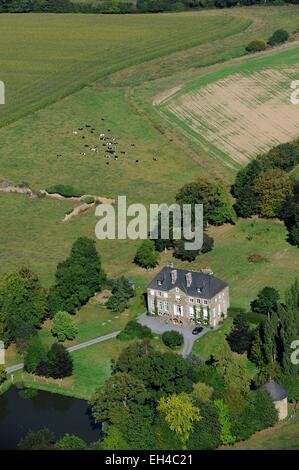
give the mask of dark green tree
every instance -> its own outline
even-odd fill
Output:
[[[36,328],[40,326],[46,314],[46,292],[41,286],[37,276],[25,267],[15,272],[4,275],[0,280],[0,334],[5,343],[15,339],[15,335],[20,325],[25,323]]]
[[[240,313],[233,319],[233,327],[231,331],[226,338],[229,344],[232,351],[242,354],[249,351],[251,347],[253,341],[254,335],[254,331],[250,328],[250,324],[245,315]]]
[[[29,341],[26,354],[24,360],[24,367],[27,372],[32,373],[36,373],[39,364],[46,361],[47,355],[46,351],[41,341],[39,336],[33,336]]]
[[[49,351],[47,357],[48,371],[48,375],[56,379],[59,378],[63,378],[72,375],[73,369],[73,362],[69,352],[67,350],[63,345],[58,343],[54,343]]]
[[[190,204],[194,207],[195,204],[203,204],[204,218],[205,223],[208,223],[214,225],[220,225],[227,222],[234,223],[236,220],[236,215],[233,206],[233,200],[229,192],[220,180],[210,180],[203,178],[198,178],[195,182],[187,184],[181,188],[176,196],[176,200],[178,204]],[[194,221],[194,214],[193,216],[193,223]]]
[[[269,316],[275,312],[277,312],[279,298],[280,298],[279,294],[277,290],[271,287],[264,287],[258,294],[257,298],[251,302],[251,306],[252,310],[256,312],[265,314]]]
[[[101,260],[99,255],[96,250],[95,241],[85,237],[81,237],[73,244],[70,255],[66,260],[58,264],[56,275],[56,282],[49,292],[48,303],[50,315],[54,316],[57,311],[66,311],[73,314],[79,308],[83,305],[97,292],[101,290],[106,279],[105,273],[101,267]]]
[[[54,435],[49,429],[45,428],[35,432],[29,431],[20,441],[18,445],[18,450],[54,450],[54,439],[55,441]]]
[[[136,253],[134,260],[134,263],[146,269],[153,268],[158,265],[159,259],[159,253],[155,250],[155,246],[153,241],[151,240],[144,240],[137,250]]]

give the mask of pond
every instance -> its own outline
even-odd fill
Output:
[[[45,427],[54,432],[57,439],[67,433],[75,434],[83,439],[88,443],[98,440],[100,436],[100,430],[99,426],[95,426],[90,415],[90,411],[86,401],[40,391],[37,391],[35,395],[29,398],[24,398],[24,394],[13,386],[10,390],[0,397],[0,450],[11,450],[16,449],[20,440],[29,430],[36,431]]]

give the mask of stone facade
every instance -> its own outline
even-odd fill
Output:
[[[184,270],[175,269],[171,267],[165,267],[149,285],[147,291],[148,311],[150,314],[157,315],[176,324],[199,324],[215,327],[226,317],[229,306],[229,285],[209,274],[204,274],[200,272],[191,272]]]

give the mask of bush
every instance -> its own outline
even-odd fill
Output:
[[[65,197],[80,197],[84,195],[86,191],[83,191],[70,185],[56,184],[57,185],[53,185],[46,188],[47,193],[52,194],[57,193]]]
[[[159,253],[155,250],[155,246],[153,241],[151,240],[144,240],[137,250],[134,260],[134,264],[135,263],[140,266],[147,269],[149,268],[153,268],[158,264],[159,258]]]
[[[152,338],[153,335],[151,329],[146,326],[144,326],[140,324],[134,320],[132,320],[127,323],[125,327],[117,337],[121,340],[130,340],[136,338]]]
[[[62,438],[55,443],[55,449],[58,450],[82,450],[86,449],[86,443],[79,437],[75,435],[71,434],[65,434]]]
[[[172,349],[174,349],[180,346],[184,343],[184,339],[182,334],[176,331],[167,331],[162,334],[162,340],[165,345]]]
[[[105,304],[107,308],[116,313],[120,313],[124,311],[128,306],[128,300],[133,297],[135,293],[134,288],[131,282],[123,276],[117,279],[111,280],[107,283],[111,286],[112,295],[113,294]]]
[[[265,50],[267,46],[265,42],[265,41],[257,39],[252,41],[246,46],[246,51],[250,53],[253,53],[263,51]]]
[[[87,196],[83,198],[83,202],[86,204],[92,204],[96,201],[95,200],[93,196]]]
[[[282,29],[279,29],[275,31],[269,39],[268,42],[269,45],[272,46],[278,45],[288,41],[289,37],[289,33],[286,31]]]

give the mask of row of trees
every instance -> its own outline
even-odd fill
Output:
[[[255,4],[264,4],[265,0],[144,0],[130,1],[124,2],[116,0],[96,2],[94,0],[78,2],[73,2],[70,0],[0,0],[0,12],[44,12],[67,13],[71,12],[80,13],[138,13],[149,12],[178,11],[191,9],[214,8],[230,8],[239,4],[245,6]],[[268,0],[267,3],[274,3],[272,2]],[[296,4],[296,0],[292,1]]]
[[[21,439],[18,445],[18,450],[85,450],[87,446],[83,439],[75,435],[71,434],[66,434],[62,437],[60,439],[56,439],[54,433],[47,428],[43,428],[36,432],[30,431]]]
[[[289,399],[293,401],[299,401],[299,382],[298,367],[291,361],[292,350],[291,345],[293,340],[298,339],[299,329],[299,284],[296,280],[286,292],[284,298],[280,299],[279,293],[274,288],[266,287],[260,291],[256,299],[252,301],[251,306],[252,310],[262,314],[257,326],[255,330],[251,328],[248,317],[244,312],[239,314],[234,318],[232,331],[227,335],[227,341],[233,351],[241,354],[246,353],[250,360],[256,364],[258,373],[255,379],[255,384],[259,385],[272,378],[285,385],[289,393]]]
[[[79,239],[73,244],[70,255],[67,259],[58,265],[55,278],[56,282],[48,292],[42,287],[37,276],[27,268],[22,268],[12,273],[5,274],[0,280],[0,337],[7,346],[11,341],[16,342],[19,353],[24,353],[30,339],[35,336],[42,323],[46,317],[54,318],[52,333],[61,341],[74,338],[77,332],[76,328],[68,314],[73,314],[97,292],[99,292],[106,281],[106,276],[101,267],[101,260],[96,250],[94,241],[84,237]]]
[[[166,240],[162,238],[161,227],[161,223],[162,219],[160,215],[157,225],[158,238],[151,240],[145,240],[137,250],[134,260],[135,263],[144,268],[154,268],[159,262],[159,253],[167,249],[172,250],[174,257],[184,261],[194,261],[199,254],[208,252],[212,250],[214,245],[214,241],[212,237],[208,235],[206,230],[209,225],[221,225],[225,223],[235,223],[237,218],[233,205],[233,199],[230,193],[226,187],[220,180],[214,179],[212,180],[201,177],[195,181],[184,185],[178,192],[176,196],[176,202],[181,208],[185,204],[191,204],[191,229],[194,230],[195,222],[195,204],[203,204],[203,244],[200,250],[185,250],[185,239],[174,239],[173,234],[173,213],[169,213],[169,236]]]
[[[299,184],[293,182],[288,173],[299,163],[299,140],[294,141],[294,142],[278,145],[265,154],[259,156],[238,172],[233,188],[233,194],[236,199],[235,207],[237,214],[243,217],[247,217],[257,214],[266,217],[279,217],[285,221],[290,233],[290,241],[299,246]]]
[[[24,367],[27,372],[46,377],[51,377],[55,379],[71,376],[73,371],[73,361],[68,351],[62,344],[54,343],[48,351],[42,343],[39,336],[34,336],[29,342],[24,361]]]
[[[221,444],[229,444],[239,439],[245,439],[258,430],[273,425],[277,419],[277,413],[270,397],[265,391],[257,393],[250,390],[250,382],[245,358],[231,351],[227,342],[205,366],[195,355],[184,359],[173,352],[163,353],[154,349],[148,341],[136,341],[123,350],[113,367],[113,374],[106,382],[103,388],[98,389],[91,401],[92,413],[95,420],[101,422],[103,427],[103,439],[98,443],[98,448],[107,450],[146,449],[209,449],[216,448]]]

